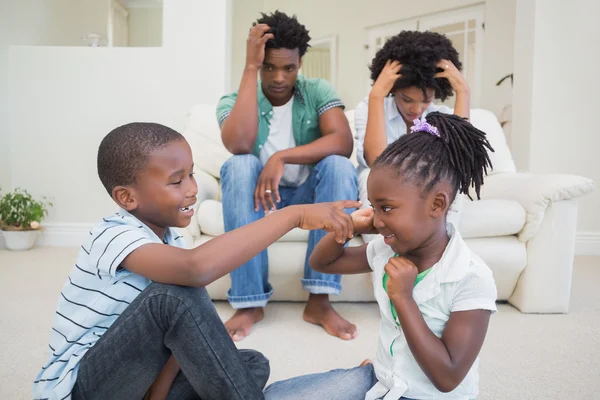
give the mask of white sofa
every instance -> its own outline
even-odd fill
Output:
[[[494,115],[487,110],[473,109],[471,113],[471,122],[486,133],[495,151],[491,156],[494,168],[489,174],[482,189],[480,201],[470,201],[465,196],[460,217],[459,230],[469,247],[485,260],[494,273],[499,300],[507,300],[522,312],[541,313],[564,313],[568,311],[577,219],[577,198],[592,191],[596,185],[591,179],[570,175],[517,173],[501,127]],[[199,191],[195,217],[184,234],[191,246],[197,246],[223,233],[224,227],[220,200],[219,174],[221,165],[230,155],[221,143],[214,105],[197,105],[191,110],[184,133],[193,150]],[[307,245],[308,232],[294,229],[269,248],[269,280],[275,289],[271,300],[304,301],[307,297],[300,284]],[[335,301],[374,301],[370,275],[343,276],[341,295],[331,299]],[[213,299],[224,300],[231,280],[226,276],[210,285],[207,290]],[[359,245],[364,242],[359,236],[351,241],[349,245]],[[346,111],[353,130],[353,111]]]

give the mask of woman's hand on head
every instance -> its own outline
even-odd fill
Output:
[[[394,86],[395,82],[401,77],[400,71],[403,66],[397,61],[388,60],[385,65],[372,87],[370,94],[371,97],[386,97],[390,92]]]
[[[458,68],[450,61],[442,59],[436,63],[436,67],[444,70],[435,74],[435,78],[446,78],[451,85],[453,90],[458,93],[461,92],[469,92],[469,87],[467,82],[464,76]]]
[[[371,207],[363,209],[359,209],[351,214],[352,221],[354,225],[354,230],[355,234],[379,234],[378,230],[374,226],[374,211]]]

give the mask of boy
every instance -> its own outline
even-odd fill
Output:
[[[61,292],[50,342],[51,356],[34,381],[34,399],[141,399],[146,395],[173,398],[200,397],[204,399],[260,399],[269,374],[268,361],[258,352],[236,350],[203,287],[244,263],[295,227],[336,231],[341,242],[353,234],[351,219],[342,209],[359,205],[353,201],[289,207],[252,224],[226,234],[192,250],[181,249],[182,239],[171,227],[185,227],[190,223],[197,192],[190,146],[179,133],[162,125],[150,123],[133,123],[116,128],[103,139],[98,152],[98,174],[105,188],[120,208],[119,212],[105,219],[92,229]]]

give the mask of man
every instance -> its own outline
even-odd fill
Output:
[[[356,172],[348,158],[353,151],[353,140],[348,122],[343,112],[343,104],[329,83],[321,79],[308,79],[298,74],[310,37],[306,28],[294,18],[278,11],[269,15],[264,14],[250,30],[247,42],[246,64],[238,92],[224,96],[216,108],[224,145],[234,155],[223,165],[221,173],[225,230],[229,231],[262,218],[267,213],[289,205],[357,198],[357,183]],[[225,324],[233,340],[240,340],[249,334],[253,324],[263,320],[265,307],[273,291],[268,281],[268,266],[267,251],[262,253],[231,273],[232,285],[227,298],[237,313]],[[329,295],[341,292],[340,276],[320,273],[311,269],[308,260],[315,246],[326,232],[310,231],[302,285],[310,294],[303,314],[306,321],[323,326],[329,334],[348,340],[356,336],[356,327],[341,317],[330,304]]]

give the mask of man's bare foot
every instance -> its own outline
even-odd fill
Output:
[[[264,311],[261,307],[257,308],[237,309],[235,313],[225,324],[225,326],[230,336],[233,341],[239,341],[249,335],[253,324],[257,323],[263,320],[264,316]]]
[[[345,340],[350,340],[355,338],[357,333],[355,325],[347,321],[338,314],[332,306],[329,300],[329,296],[326,294],[310,294],[305,308],[303,317],[305,321],[318,325],[321,325],[330,335],[338,337]]]
[[[358,366],[362,367],[366,366],[370,364],[372,364],[372,361],[370,359],[366,359]]]

